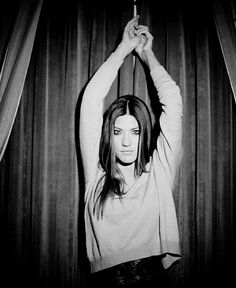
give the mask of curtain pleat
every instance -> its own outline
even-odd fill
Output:
[[[215,24],[220,43],[228,74],[235,101],[236,101],[236,76],[235,78],[236,70],[236,28],[235,30],[233,15],[231,11],[232,8],[229,1],[227,1],[224,3],[221,1],[213,1],[213,7]]]
[[[196,236],[199,241],[195,241],[196,246],[197,272],[211,267],[212,259],[212,224],[212,210],[209,206],[212,202],[212,178],[211,155],[211,118],[210,95],[210,74],[209,60],[208,33],[203,25],[203,27],[199,24],[196,34],[196,83],[197,87],[196,94],[196,107],[197,111],[196,134],[197,139],[196,146],[196,164],[197,168],[196,173],[196,187],[195,204],[197,208],[196,211]]]
[[[1,249],[2,279],[7,279],[10,287],[22,284],[26,287],[87,288],[88,264],[86,257],[83,212],[84,179],[79,144],[79,113],[82,96],[87,83],[91,77],[120,41],[122,29],[133,14],[133,1],[85,0],[55,1],[44,1],[40,17],[36,37],[19,107],[10,137],[0,165],[0,209]],[[235,254],[236,208],[235,190],[236,156],[235,150],[236,132],[236,108],[214,21],[212,6],[204,4],[204,12],[200,1],[180,2],[171,6],[167,3],[159,3],[157,11],[155,0],[137,1],[141,24],[148,25],[154,37],[153,49],[159,60],[180,87],[184,105],[183,124],[183,159],[173,194],[177,213],[183,259],[167,271],[172,287],[190,287],[209,286],[213,283],[227,284],[234,274],[232,269],[228,264]],[[154,127],[158,128],[158,122],[160,107],[149,76],[138,59],[133,68],[133,56],[129,55],[123,64],[110,90],[105,102],[105,109],[115,98],[128,94],[133,94],[144,100],[150,108]],[[0,46],[1,63],[4,62],[3,52],[10,35],[4,37]],[[9,18],[9,23],[4,27],[11,27],[13,19]]]
[[[35,246],[33,251],[37,251],[36,260],[38,264],[39,277],[45,287],[71,287],[80,281],[77,261],[78,245],[78,221],[79,183],[75,141],[75,115],[78,96],[77,76],[78,72],[77,65],[78,58],[77,51],[77,42],[73,40],[77,38],[77,3],[73,2],[71,6],[67,6],[66,3],[60,3],[56,15],[54,10],[55,6],[48,2],[45,7],[37,41],[38,46],[35,52],[35,81],[34,124],[33,146],[34,150],[33,161],[34,165],[32,177],[34,210],[36,214],[34,228],[36,229],[34,237]]]
[[[35,5],[31,6],[29,1],[22,1],[14,26],[8,45],[7,45],[5,54],[1,69],[0,88],[0,161],[2,157],[6,147],[18,108],[25,79],[26,76],[32,50],[40,13],[43,1],[37,1]]]

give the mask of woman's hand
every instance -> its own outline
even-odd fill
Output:
[[[139,38],[140,36],[140,41],[137,46],[136,45],[135,51],[139,56],[142,60],[149,68],[151,70],[155,69],[158,66],[160,66],[160,64],[155,55],[152,48],[153,42],[154,37],[152,35],[149,31],[147,26],[139,25],[138,25],[136,30],[136,34]]]
[[[127,23],[124,29],[122,37],[122,40],[119,46],[120,52],[121,50],[125,58],[128,54],[129,54],[136,48],[139,43],[141,39],[140,34],[139,36],[137,32],[138,22],[139,16],[137,15]]]
[[[136,31],[136,35],[141,39],[135,49],[135,52],[139,55],[141,59],[145,61],[146,56],[145,54],[149,52],[152,52],[153,37],[151,33],[149,31],[147,26],[139,25],[138,26]]]
[[[153,41],[153,37],[151,33],[149,31],[147,26],[142,25],[138,25],[138,22],[139,16],[136,16],[126,24],[125,28],[123,33],[122,40],[117,49],[117,52],[120,53],[120,54],[123,59],[134,50],[137,53],[144,63],[146,63],[150,69],[152,69],[158,65],[160,65],[153,52],[152,47]]]

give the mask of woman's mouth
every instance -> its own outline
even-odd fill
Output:
[[[133,153],[133,150],[122,150],[121,153],[123,153],[125,155],[129,155]]]

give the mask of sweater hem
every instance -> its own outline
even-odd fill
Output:
[[[114,253],[108,256],[100,258],[91,262],[90,261],[91,273],[99,272],[98,271],[112,267],[126,262],[153,256],[159,256],[163,255],[162,263],[164,268],[166,269],[171,266],[174,262],[181,258],[179,251],[178,245],[173,245],[177,247],[173,247],[172,252],[165,252],[161,251],[160,247],[157,247],[156,244],[154,248],[154,246],[143,246],[133,249],[123,251],[119,251],[119,253]]]

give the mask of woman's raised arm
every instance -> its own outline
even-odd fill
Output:
[[[124,30],[122,40],[121,42],[115,50],[109,57],[100,67],[89,82],[85,90],[81,104],[80,117],[80,142],[81,152],[85,175],[85,182],[88,183],[94,175],[98,165],[99,159],[99,145],[100,141],[103,117],[103,101],[117,75],[119,69],[123,61],[128,54],[132,52],[139,42],[139,38],[135,33],[135,27],[137,26],[138,16],[128,22]]]
[[[161,129],[159,137],[157,139],[157,151],[154,151],[155,156],[161,163],[169,177],[171,182],[174,183],[175,175],[181,159],[182,153],[182,116],[183,110],[182,99],[179,88],[164,68],[158,61],[152,49],[153,37],[146,26],[139,25],[139,33],[142,38],[139,44],[135,49],[138,54],[145,64],[149,67],[150,73],[157,91],[160,102],[162,105],[162,112],[159,120]]]

